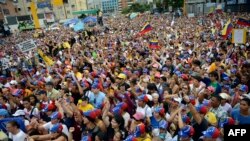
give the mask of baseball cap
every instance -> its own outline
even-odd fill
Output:
[[[128,108],[128,104],[124,102],[121,102],[117,104],[116,107],[118,107],[122,109],[122,110],[126,110]]]
[[[187,74],[181,74],[181,78],[184,80],[188,80],[189,78]]]
[[[226,93],[220,93],[219,96],[223,99],[227,100],[231,97]]]
[[[161,78],[161,76],[160,72],[156,72],[155,75],[156,78]]]
[[[7,110],[5,109],[0,109],[0,116],[4,116],[4,117],[9,115]]]
[[[164,129],[165,129],[169,126],[168,125],[167,121],[163,120],[162,119],[159,123],[159,128]]]
[[[10,83],[10,85],[17,85],[18,84],[16,80],[11,80]]]
[[[164,115],[165,111],[165,109],[161,107],[156,107],[154,110],[154,112],[161,114],[159,115]]]
[[[92,141],[92,138],[89,136],[83,136],[81,140],[82,141]]]
[[[139,112],[137,112],[132,116],[137,120],[141,120],[145,118],[143,117],[145,117],[143,113]]]
[[[97,83],[93,83],[91,87],[93,89],[99,89],[99,84]]]
[[[138,100],[140,100],[144,102],[148,102],[149,101],[149,97],[148,99],[147,95],[143,94],[143,95],[138,96]]]
[[[130,135],[123,141],[138,141],[134,135]]]
[[[208,110],[206,106],[202,105],[198,105],[196,108],[197,111],[202,114],[206,114]]]
[[[215,139],[219,137],[220,133],[220,131],[215,127],[212,126],[210,127],[205,131],[202,132],[204,136],[204,137],[208,138],[212,138]]]
[[[179,103],[181,103],[182,99],[179,97],[175,97],[177,98],[173,98],[173,100]]]
[[[143,71],[143,73],[148,73],[148,69],[146,68],[144,68]]]
[[[96,118],[96,113],[92,110],[88,110],[90,111],[83,112],[83,116],[84,116],[94,119]]]
[[[56,108],[57,107],[53,104],[50,104],[46,105],[46,107],[41,111],[43,112],[54,111]]]
[[[62,124],[60,123],[56,123],[58,124],[53,125],[51,129],[50,128],[50,132],[54,133],[58,132],[62,132],[63,128]]]
[[[231,117],[228,117],[224,119],[219,122],[219,127],[222,128],[225,126],[223,125],[234,125],[235,124],[235,120]]]
[[[190,124],[191,120],[190,117],[186,116],[188,115],[183,115],[182,118],[183,122],[187,124]]]
[[[205,119],[212,125],[217,125],[217,119],[215,114],[211,112],[209,112],[205,115]]]
[[[192,137],[193,136],[195,131],[193,127],[189,125],[184,126],[183,129],[182,127],[178,133],[181,138]]]
[[[114,107],[112,110],[113,114],[116,115],[120,115],[121,114],[121,110],[120,107]]]
[[[23,90],[19,89],[15,89],[12,94],[13,96],[17,96],[18,97],[23,94]]]
[[[213,93],[215,92],[215,88],[211,86],[208,86],[207,89]]]
[[[241,85],[239,89],[239,90],[243,92],[247,92],[248,91],[248,87],[245,85]]]
[[[25,116],[25,114],[24,110],[17,110],[12,116],[16,117],[19,116]]]
[[[121,79],[126,79],[126,75],[122,73],[120,73],[117,77]]]
[[[136,136],[134,137],[139,137],[146,132],[146,129],[145,124],[141,123],[142,124],[137,125],[135,131],[134,135]]]
[[[52,113],[51,117],[50,115],[51,120],[58,119],[60,119],[58,120],[62,119],[62,114],[59,112],[55,112],[53,113]]]
[[[168,68],[167,67],[163,67],[162,70],[163,71],[168,71]]]

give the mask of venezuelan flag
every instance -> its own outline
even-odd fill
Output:
[[[250,20],[242,19],[244,18],[239,18],[237,22],[238,25],[246,26],[250,26]]]
[[[48,56],[44,54],[42,50],[38,49],[38,53],[43,60],[46,64],[46,65],[51,66],[54,64],[54,61]]]
[[[151,40],[149,44],[149,48],[153,49],[157,49],[160,48],[158,41],[159,40]]]
[[[228,21],[225,25],[221,33],[223,38],[226,39],[231,33],[233,29],[233,23],[232,25],[231,20],[228,20]]]
[[[152,30],[153,29],[151,25],[147,22],[144,26],[139,33],[141,35],[143,35],[148,32]]]

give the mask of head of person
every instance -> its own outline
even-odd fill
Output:
[[[200,106],[199,104],[196,108],[197,111],[201,117],[201,118],[205,118],[203,117],[207,114],[208,110],[208,107],[202,104]]]
[[[165,115],[165,109],[162,107],[156,107],[154,110],[154,117],[157,119],[163,118]]]
[[[193,127],[189,125],[184,126],[183,129],[182,127],[178,133],[179,137],[180,135],[180,140],[183,141],[191,141],[193,134],[194,136],[195,131]]]
[[[93,84],[92,84],[91,88],[93,93],[96,94],[98,94],[100,92],[99,85],[100,84],[95,83]]]
[[[5,109],[0,109],[0,119],[3,119],[9,116],[9,114],[7,110]]]
[[[111,122],[112,128],[115,129],[117,128],[122,129],[124,128],[124,122],[125,124],[124,118],[120,115],[116,115],[112,118]]]
[[[153,102],[153,103],[158,104],[159,102],[159,94],[158,93],[154,93],[152,94]]]
[[[217,127],[212,126],[210,127],[205,131],[202,132],[204,136],[203,135],[204,139],[202,140],[207,141],[216,141],[219,136],[220,136],[220,132],[219,129],[215,128]]]
[[[54,137],[58,137],[61,133],[62,135],[63,127],[61,123],[57,123],[55,124],[54,124],[50,130],[50,134]]]
[[[250,104],[250,99],[248,98],[243,98],[240,102],[240,111],[244,111],[244,112],[249,110]]]
[[[106,141],[107,139],[107,134],[103,132],[98,132],[96,136],[95,137],[95,141]]]
[[[49,81],[51,82],[47,82],[46,85],[46,87],[45,87],[47,91],[52,91],[54,85],[53,82]]]
[[[209,73],[209,77],[211,80],[213,82],[218,80],[218,73],[216,71],[212,71],[214,72]]]
[[[147,132],[146,131],[146,127],[144,123],[141,123],[137,125],[135,129],[135,134],[134,132],[135,137],[139,138],[140,136],[142,138],[146,136]]]
[[[51,119],[51,123],[54,124],[59,123],[60,122],[62,118],[62,114],[61,113],[56,111],[57,112],[52,113],[50,117]]]
[[[42,90],[37,93],[36,94],[37,99],[40,100],[44,100],[47,96],[47,92],[43,90]]]
[[[172,64],[172,59],[171,58],[167,58],[166,61],[166,65],[169,66]]]
[[[163,120],[162,119],[159,123],[159,136],[161,139],[165,139],[165,137],[167,133],[167,129],[168,125],[167,121]]]
[[[0,104],[5,104],[8,100],[5,96],[0,95]]]
[[[20,125],[15,121],[11,121],[7,123],[6,127],[7,131],[13,134],[17,134],[20,128]]]
[[[30,109],[32,107],[30,102],[30,98],[29,97],[25,97],[23,100],[23,105],[26,109]]]
[[[92,140],[91,136],[83,136],[81,140],[82,141],[92,141]]]
[[[213,95],[211,99],[211,107],[214,108],[218,108],[220,106],[221,102],[221,97],[218,95]]]
[[[47,105],[42,109],[43,110],[41,111],[46,113],[46,115],[51,116],[52,113],[56,111],[56,106],[52,103]]]
[[[199,87],[201,79],[203,79],[201,77],[197,75],[198,76],[194,75],[196,76],[192,76],[192,81],[195,87]]]
[[[118,84],[122,84],[124,81],[125,83],[125,81],[127,77],[124,73],[120,73],[117,77],[116,81],[117,81]]]
[[[133,118],[137,125],[138,124],[144,122],[145,118],[145,115],[144,114],[140,112],[136,112],[133,116]]]
[[[227,117],[227,118],[220,120],[219,124],[219,128],[224,128],[224,126],[229,125],[235,125],[235,120],[231,117]]]
[[[138,97],[138,106],[143,107],[144,107],[149,100],[148,96],[144,94],[139,96]]]
[[[82,100],[79,100],[81,104],[81,106],[87,106],[87,105],[89,102],[89,98],[86,96],[84,96],[80,99]]]
[[[31,105],[34,106],[36,106],[36,103],[38,103],[38,100],[36,96],[34,95],[30,95],[29,97]]]
[[[90,124],[94,124],[95,121],[97,116],[96,117],[96,113],[92,110],[88,110],[90,111],[83,112],[83,122],[86,126]]]

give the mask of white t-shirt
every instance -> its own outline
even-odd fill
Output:
[[[42,126],[47,130],[50,131],[50,130],[53,126],[54,125],[50,122],[47,123]],[[63,129],[62,131],[65,135],[69,136],[69,132],[67,126],[63,124],[62,123]]]
[[[137,107],[136,112],[140,112],[146,117],[152,117],[152,109],[147,105],[146,104],[144,108],[140,107],[137,105]]]
[[[13,140],[14,141],[24,141],[27,136],[23,131],[19,129],[19,132],[15,135],[14,135],[11,133],[9,133],[9,138]]]
[[[232,108],[232,106],[228,103],[227,103],[223,106],[221,105],[222,108],[229,114],[231,114]]]
[[[29,112],[25,107],[24,111],[25,113],[25,117],[28,119],[30,119],[30,115],[32,115],[39,118],[40,117],[39,110],[36,108],[34,108],[33,112],[32,110],[33,108],[33,106]],[[32,114],[31,112],[32,111]]]
[[[127,127],[128,125],[129,120],[131,119],[129,114],[127,112],[122,115],[122,116],[125,122],[124,126]]]

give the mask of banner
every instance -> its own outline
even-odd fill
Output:
[[[28,40],[27,40],[21,43],[17,44],[17,45],[20,49],[22,52],[26,52],[31,50],[37,47],[35,43],[32,39]]]
[[[48,23],[51,22],[55,22],[55,18],[53,13],[45,13],[45,18]]]
[[[234,29],[232,33],[232,43],[243,44],[247,43],[246,42],[246,30],[242,29]]]
[[[37,2],[37,8],[40,8],[51,7],[50,1],[46,1],[42,2]]]

